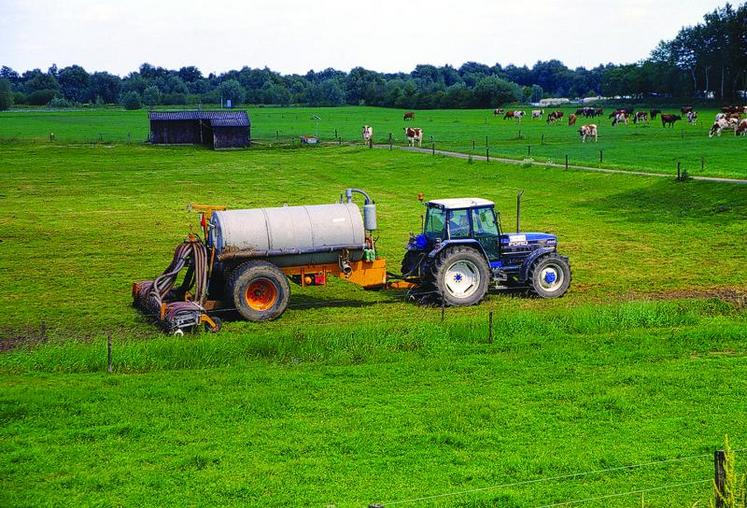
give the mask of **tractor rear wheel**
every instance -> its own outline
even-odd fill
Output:
[[[264,321],[276,319],[285,311],[288,305],[290,294],[290,289],[288,281],[284,273],[274,264],[264,261],[247,261],[231,271],[228,282],[228,294],[241,316],[250,321]]]
[[[549,254],[539,258],[533,263],[528,272],[529,292],[534,295],[544,298],[555,298],[562,297],[567,291],[570,285],[572,275],[569,263],[565,258],[555,254]]]
[[[467,306],[479,303],[486,296],[490,280],[490,271],[486,260],[483,255],[473,248],[465,247],[454,247],[448,249],[440,255],[434,267],[433,274],[437,292],[447,306]]]

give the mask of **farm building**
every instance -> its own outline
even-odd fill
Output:
[[[181,111],[165,112],[149,112],[150,128],[150,142],[154,144],[203,144],[216,149],[245,147],[249,145],[250,139],[250,122],[247,113],[243,111]]]

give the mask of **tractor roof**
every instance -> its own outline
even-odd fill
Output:
[[[458,209],[475,207],[486,206],[494,206],[494,202],[481,198],[451,198],[449,199],[444,199],[432,200],[428,202],[428,206],[435,206],[446,209]]]

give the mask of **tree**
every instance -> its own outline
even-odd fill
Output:
[[[84,102],[87,97],[89,81],[89,75],[82,66],[73,65],[59,70],[58,75],[58,80],[64,97],[69,100],[76,102]]]
[[[144,91],[142,97],[143,104],[147,106],[152,107],[160,104],[161,100],[161,96],[160,92],[157,87],[153,86],[148,86]]]
[[[13,104],[13,96],[11,90],[11,84],[8,79],[2,78],[4,79],[0,79],[0,111],[10,109]]]
[[[94,100],[99,96],[102,102],[112,104],[117,102],[120,93],[121,81],[119,77],[105,72],[96,72],[90,75],[88,93],[87,95],[89,100]]]
[[[517,84],[492,76],[483,78],[475,85],[474,92],[474,105],[478,107],[493,107],[502,105],[511,102],[522,100],[522,92],[520,88]]]
[[[120,98],[120,104],[127,110],[134,110],[139,109],[142,107],[140,95],[134,91],[124,92]]]
[[[539,85],[535,84],[531,86],[531,93],[529,97],[530,102],[537,103],[543,98],[544,92],[543,88]]]
[[[230,79],[220,83],[218,89],[224,103],[224,105],[226,100],[231,100],[234,106],[243,102],[245,94],[244,89],[238,81],[234,79]]]

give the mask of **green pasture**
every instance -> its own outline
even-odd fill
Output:
[[[248,108],[252,124],[252,137],[258,144],[278,144],[297,143],[299,135],[316,135],[327,141],[360,142],[361,126],[367,124],[373,126],[376,143],[388,143],[390,132],[394,144],[405,144],[403,129],[406,125],[424,129],[424,146],[475,154],[499,157],[561,163],[568,157],[571,164],[622,169],[633,169],[675,174],[677,163],[692,175],[746,178],[747,166],[744,161],[747,139],[727,133],[718,138],[708,139],[708,131],[718,110],[700,110],[696,126],[681,120],[674,128],[663,128],[659,119],[645,124],[611,127],[607,115],[587,120],[580,118],[576,127],[568,127],[566,119],[575,107],[551,108],[563,111],[566,117],[554,125],[548,125],[544,119],[505,120],[488,110],[433,110],[415,111],[415,121],[403,121],[403,110],[366,107],[309,108]],[[58,144],[86,142],[143,143],[148,137],[147,111],[126,111],[105,108],[73,111],[16,110],[0,114],[0,140],[32,140],[38,143],[48,142],[52,132]],[[599,143],[582,144],[577,133],[578,124],[597,123],[600,128]],[[521,107],[529,115],[532,108]]]
[[[747,376],[744,295],[747,290],[747,188],[737,185],[552,169],[540,164],[506,165],[352,146],[268,148],[272,136],[261,128],[262,114],[308,114],[311,110],[266,110],[252,112],[254,127],[268,142],[248,150],[217,152],[198,147],[151,147],[125,139],[145,136],[145,112],[14,113],[0,115],[0,300],[4,311],[0,329],[0,423],[0,505],[142,505],[363,506],[473,490],[469,493],[414,502],[402,506],[534,506],[664,486],[645,495],[644,506],[689,506],[707,503],[713,471],[710,455],[728,433],[736,449],[747,443]],[[396,272],[410,232],[419,229],[422,207],[415,197],[481,196],[495,200],[505,229],[514,228],[516,191],[523,190],[522,229],[554,232],[573,266],[573,285],[564,299],[547,301],[497,293],[477,307],[441,310],[407,303],[400,291],[365,291],[339,280],[321,288],[292,288],[291,307],[277,322],[258,324],[228,319],[221,334],[166,337],[130,306],[130,282],[158,275],[198,217],[184,209],[189,202],[224,204],[232,208],[332,202],[347,185],[364,188],[376,199],[379,212],[379,250]],[[345,136],[355,137],[362,112],[393,114],[385,110],[345,108],[320,111],[343,116],[353,111]],[[639,493],[586,504],[590,506],[642,506]],[[113,337],[114,373],[106,373],[106,336]],[[312,126],[281,117],[298,131],[313,134]],[[90,142],[106,124],[112,129],[100,144]],[[496,320],[492,343],[488,343],[488,312]],[[51,144],[42,133],[53,125],[57,140]],[[550,478],[593,471],[585,476],[554,480]],[[536,126],[563,134],[571,128]],[[646,133],[669,135],[653,125]],[[622,471],[616,467],[658,462]],[[737,453],[743,469],[747,453]]]

